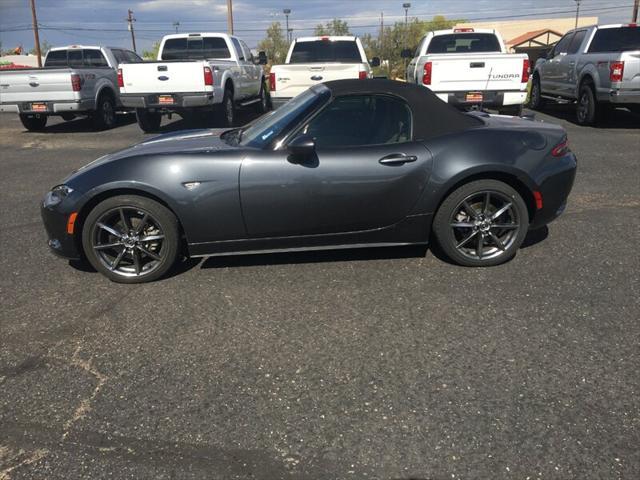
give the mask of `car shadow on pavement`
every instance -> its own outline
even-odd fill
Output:
[[[34,133],[39,134],[51,134],[74,133],[98,133],[95,128],[90,118],[86,117],[78,117],[72,120],[66,121],[54,117],[51,120],[57,123],[48,124],[43,130],[36,132],[30,132],[25,129],[22,133],[30,135]],[[116,124],[114,129],[135,123],[136,119],[134,114],[128,113],[121,113],[116,115]],[[105,130],[102,132],[107,132],[110,130]]]
[[[622,108],[618,108],[614,110],[605,112],[592,128],[615,129],[629,129],[640,128],[640,115],[633,113],[626,109]],[[575,125],[580,126],[577,121],[576,114],[576,109],[575,105],[569,104],[562,105],[552,104],[547,104],[540,112],[569,122]],[[537,111],[531,110],[532,113],[538,113]]]
[[[187,117],[186,119],[177,114],[173,114],[170,120],[166,115],[163,119],[163,123],[159,131],[161,133],[168,133],[182,130],[212,128],[227,129],[220,114],[214,111],[210,115],[196,116],[192,118]],[[259,117],[261,115],[249,108],[237,109],[236,118],[236,126],[243,126]]]

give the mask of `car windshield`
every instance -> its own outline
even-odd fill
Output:
[[[315,110],[318,106],[326,102],[330,97],[330,91],[325,85],[318,85],[309,89],[292,99],[277,110],[263,116],[256,121],[244,130],[236,130],[229,133],[238,132],[235,136],[240,138],[240,145],[248,146],[258,148],[263,148],[268,145],[280,136],[288,126],[299,121],[307,115],[311,110]],[[234,143],[233,139],[234,135],[228,134],[222,138],[229,143]]]
[[[333,41],[327,40],[308,41],[296,42],[293,49],[289,63],[291,64],[300,63],[321,63],[328,62],[351,63],[362,63],[362,59],[357,44],[355,40],[343,40]]]
[[[500,45],[495,34],[487,33],[459,33],[440,35],[434,37],[429,44],[427,51],[428,54],[461,53],[496,52],[500,51]]]

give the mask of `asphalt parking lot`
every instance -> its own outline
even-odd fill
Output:
[[[514,260],[497,268],[471,269],[453,266],[424,249],[402,248],[229,257],[184,263],[176,274],[156,283],[130,286],[113,283],[82,265],[71,265],[48,252],[38,204],[44,193],[72,170],[100,156],[146,138],[131,116],[121,116],[117,129],[95,133],[86,120],[54,120],[44,133],[26,133],[14,115],[0,115],[1,212],[0,254],[0,479],[145,478],[271,479],[378,478],[382,479],[507,478],[640,479],[640,250],[640,119],[624,111],[598,128],[577,127],[569,110],[559,107],[536,118],[564,125],[579,160],[579,170],[567,212],[545,230],[530,236]],[[186,126],[176,116],[163,127],[167,132]]]

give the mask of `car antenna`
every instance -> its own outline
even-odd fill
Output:
[[[483,92],[480,108],[480,111],[483,111],[484,99],[488,88],[488,84],[490,80],[493,68],[493,65],[490,69],[485,86],[485,88]]]

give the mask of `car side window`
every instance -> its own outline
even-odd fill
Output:
[[[84,65],[90,67],[108,67],[108,63],[100,50],[92,49],[84,50]]]
[[[238,60],[242,61],[246,60],[245,59],[240,43],[237,38],[232,38],[232,41],[237,54]]]
[[[127,59],[125,54],[123,50],[117,49],[112,49],[112,52],[118,64],[125,63],[127,63]]]
[[[347,95],[336,98],[305,127],[304,132],[314,137],[317,147],[322,148],[392,144],[406,142],[411,139],[412,119],[411,111],[404,101],[396,97],[384,95]]]
[[[242,47],[244,52],[245,57],[249,62],[253,62],[253,55],[251,51],[244,41],[240,41]]]
[[[556,45],[553,51],[555,57],[559,54],[563,53],[567,53],[568,48],[570,42],[573,37],[574,33],[572,32],[563,37]]]
[[[582,30],[576,32],[568,48],[567,53],[569,54],[573,54],[577,53],[579,49],[582,44],[586,34],[586,30]]]

